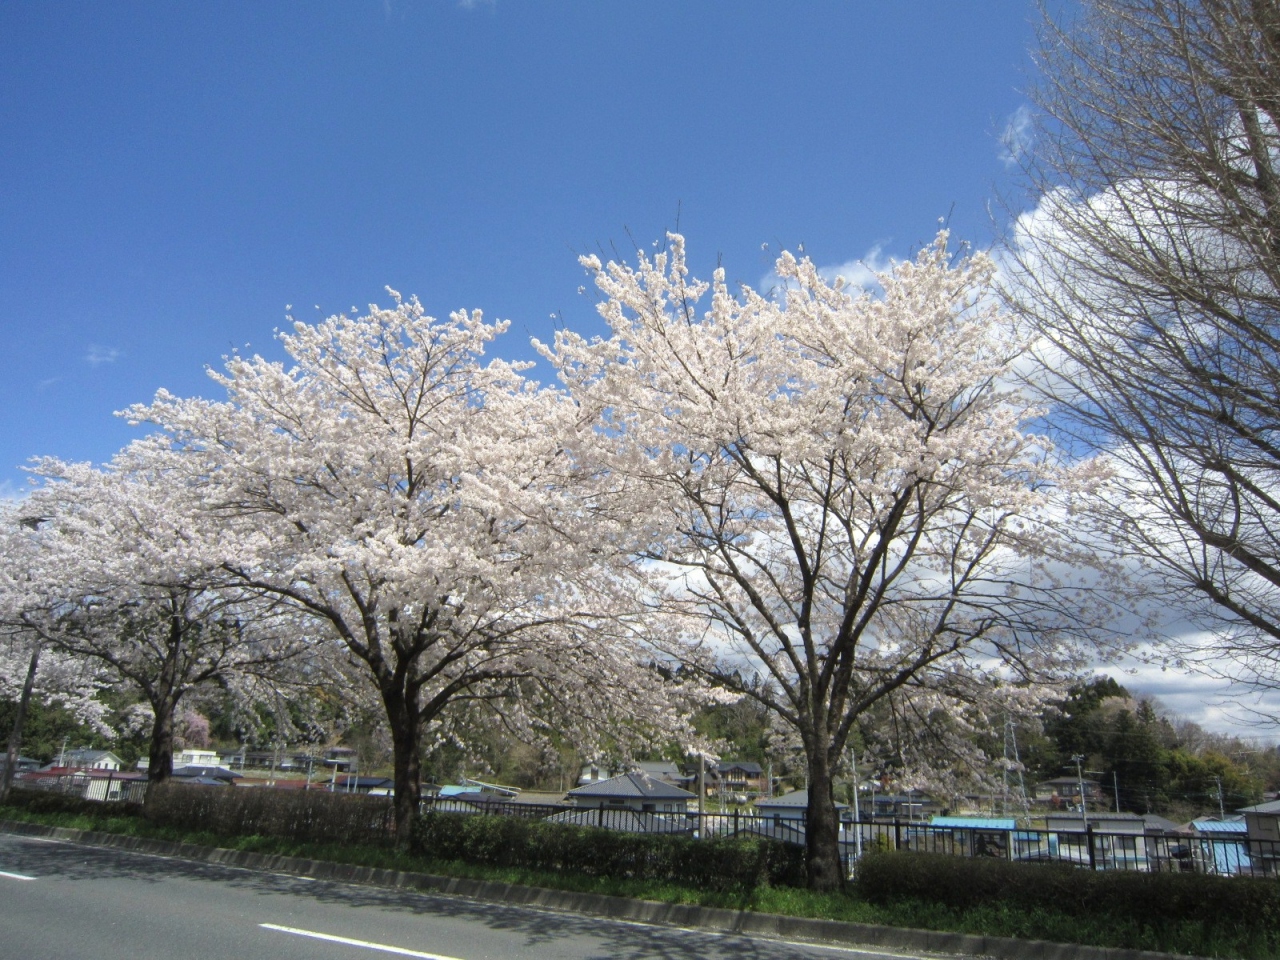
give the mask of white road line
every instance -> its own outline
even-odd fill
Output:
[[[380,951],[403,956],[418,958],[422,960],[459,960],[459,958],[449,957],[442,955],[417,951],[404,948],[295,928],[266,923],[258,924],[265,929],[362,948]]]
[[[32,881],[36,879],[36,877],[3,871],[0,871],[0,877],[16,880],[25,881]]]

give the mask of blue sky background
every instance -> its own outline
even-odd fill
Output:
[[[202,370],[234,348],[277,354],[272,335],[290,304],[303,320],[386,299],[385,285],[419,297],[432,314],[473,307],[513,323],[497,354],[529,357],[529,336],[550,337],[553,313],[578,330],[596,324],[576,255],[601,250],[629,256],[679,223],[702,274],[722,256],[731,279],[758,284],[780,247],[803,247],[821,265],[914,251],[948,215],[956,235],[983,246],[992,238],[991,197],[1009,177],[999,136],[1021,104],[1035,12],[1031,1],[800,4],[348,0],[304,3],[9,3],[0,7],[0,315],[8,375],[0,381],[0,491],[22,488],[21,463],[37,453],[102,462],[132,435],[111,413],[164,387],[181,394],[214,393]]]
[[[474,307],[513,323],[496,354],[531,359],[528,337],[550,338],[557,320],[584,332],[599,328],[576,256],[589,251],[629,257],[677,225],[687,236],[694,269],[706,276],[721,257],[732,280],[760,284],[779,249],[802,247],[820,266],[906,256],[930,240],[944,217],[957,237],[986,247],[1005,219],[995,197],[1017,189],[1003,136],[1025,110],[1036,12],[1032,0],[807,3],[387,0],[277,3],[28,2],[0,4],[0,320],[6,375],[0,379],[0,495],[17,495],[26,484],[21,465],[34,454],[103,462],[135,433],[112,413],[165,387],[175,393],[217,395],[203,370],[234,348],[279,356],[272,334],[287,312],[306,320],[387,299],[385,285],[419,297],[433,314]],[[1214,728],[1231,728],[1204,681],[1148,670],[1125,681]]]

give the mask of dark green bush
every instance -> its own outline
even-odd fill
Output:
[[[122,816],[141,816],[143,805],[135,803],[106,803],[51,791],[36,790],[13,788],[5,804],[11,807],[22,809],[34,813],[62,813],[100,816],[106,813]]]
[[[856,892],[870,902],[884,904],[909,901],[936,903],[961,911],[997,903],[1024,911],[1047,910],[1083,918],[1105,917],[1147,925],[1197,923],[1228,930],[1237,927],[1273,931],[1280,937],[1280,883],[1273,879],[1229,878],[1187,873],[1146,873],[1123,871],[1092,871],[1059,864],[1027,865],[997,860],[918,853],[902,854],[870,854],[859,864]]]
[[[684,835],[640,834],[559,824],[525,818],[433,812],[416,819],[411,836],[412,851],[433,859],[462,861],[485,865],[578,873],[596,877],[669,881],[715,890],[749,890],[761,885],[804,885],[804,850],[769,839],[754,837],[728,837],[697,840]]]
[[[317,841],[367,843],[390,843],[394,837],[394,817],[390,798],[358,796],[318,790],[281,790],[261,788],[198,786],[171,782],[151,785],[145,806],[145,818],[154,824],[190,830],[210,831],[223,836],[254,835],[280,837],[300,842]]]

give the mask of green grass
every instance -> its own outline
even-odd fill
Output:
[[[108,809],[86,813],[36,813],[13,806],[0,806],[0,819],[4,819],[270,854],[275,854],[415,872],[677,903],[854,922],[1112,947],[1134,948],[1236,960],[1280,960],[1280,945],[1275,931],[1259,929],[1210,929],[1199,923],[1166,924],[1159,927],[1113,917],[1087,919],[1047,910],[1013,910],[997,902],[962,911],[918,900],[870,904],[850,892],[823,894],[797,888],[765,887],[738,893],[708,891],[667,882],[608,879],[515,868],[501,868],[425,858],[386,847],[335,843],[303,843],[265,836],[219,836],[214,833],[153,826],[141,817],[113,815]]]

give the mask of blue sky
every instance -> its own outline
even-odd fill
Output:
[[[135,434],[112,413],[165,387],[178,394],[217,395],[203,370],[234,348],[279,356],[272,334],[287,312],[308,320],[387,298],[385,286],[418,296],[432,314],[475,308],[513,323],[496,354],[530,359],[529,336],[548,339],[558,321],[580,330],[597,329],[592,298],[579,295],[578,253],[632,254],[678,225],[688,238],[693,267],[705,276],[721,257],[732,280],[758,284],[780,248],[803,249],[821,266],[912,254],[947,217],[956,237],[985,247],[1002,225],[998,195],[1017,189],[1002,136],[1024,111],[1036,12],[1032,0],[807,3],[387,0],[272,3],[227,1],[214,4],[61,2],[0,4],[0,322],[8,374],[0,381],[0,496],[25,487],[21,464],[36,454],[102,462]],[[1148,671],[1127,681],[1215,728],[1234,725],[1210,705],[1219,688],[1207,681]]]
[[[991,197],[1011,180],[999,137],[1023,101],[1035,12],[1031,1],[800,4],[349,0],[305,3],[13,3],[0,6],[0,304],[8,373],[0,384],[0,491],[22,487],[21,463],[37,453],[102,462],[132,435],[111,413],[164,387],[181,394],[215,393],[202,371],[233,348],[277,354],[271,335],[291,305],[306,320],[386,298],[384,286],[419,296],[431,313],[476,307],[513,325],[496,353],[529,357],[528,338],[550,336],[553,313],[580,330],[596,322],[575,256],[597,250],[628,255],[678,225],[688,238],[694,267],[706,274],[721,256],[732,279],[757,284],[780,247],[803,248],[821,265],[914,251],[948,215],[955,234],[983,246],[992,238]]]

